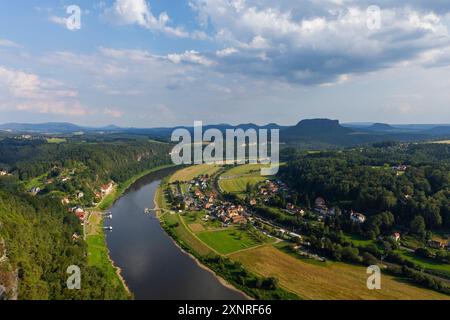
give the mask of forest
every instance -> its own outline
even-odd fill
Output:
[[[107,283],[101,269],[87,265],[87,244],[81,240],[74,241],[73,234],[83,234],[79,219],[62,204],[61,198],[77,191],[83,191],[86,195],[86,203],[90,203],[95,189],[101,184],[111,180],[117,183],[122,182],[145,170],[169,163],[169,145],[139,138],[130,143],[130,139],[114,139],[107,141],[103,139],[84,141],[77,139],[57,144],[48,142],[44,139],[33,139],[29,140],[6,138],[0,141],[0,169],[9,174],[0,177],[0,243],[8,258],[0,263],[0,281],[7,284],[7,292],[9,298],[28,299],[126,299],[130,297],[123,288],[116,288]],[[68,290],[66,286],[67,268],[72,265],[77,265],[81,268],[82,284],[81,290]],[[42,191],[33,196],[28,190],[30,183],[42,183],[35,177],[43,177]],[[63,183],[60,178],[66,175],[72,171],[71,179]]]
[[[390,212],[397,225],[409,228],[412,222],[423,219],[425,231],[450,226],[450,147],[446,145],[420,144],[403,145],[399,144],[378,144],[371,148],[319,153],[302,153],[293,151],[287,152],[288,165],[281,168],[280,176],[297,192],[302,200],[307,206],[311,206],[315,198],[322,197],[330,204],[345,210],[355,210],[363,213],[370,217],[383,212]],[[403,166],[402,171],[395,168],[399,166]]]

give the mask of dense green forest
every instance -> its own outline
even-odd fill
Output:
[[[396,224],[409,228],[415,217],[423,217],[426,231],[450,226],[450,146],[446,145],[420,144],[404,145],[390,144],[380,144],[372,148],[334,152],[312,153],[297,153],[293,151],[287,152],[288,165],[282,168],[280,174],[309,206],[316,197],[324,197],[329,204],[335,205],[342,209],[353,210],[364,213],[370,217],[383,212],[391,212]],[[400,165],[406,166],[406,170],[399,171],[393,168]]]
[[[149,163],[162,163],[167,160],[170,149],[170,145],[143,139],[120,139],[109,141],[99,141],[92,139],[87,141],[81,140],[68,141],[67,143],[47,143],[45,139],[29,140],[5,139],[0,142],[0,169],[5,169],[16,175],[22,180],[26,180],[50,172],[52,168],[57,167],[71,168],[82,162],[88,169],[89,173],[103,180],[109,178],[119,182],[126,180],[130,176],[148,168]]]
[[[71,215],[56,201],[46,198],[37,198],[24,194],[17,195],[6,191],[0,191],[0,218],[1,224],[0,235],[5,241],[8,259],[13,270],[17,270],[18,280],[18,299],[122,299],[127,298],[123,291],[113,287],[105,281],[101,270],[87,265],[86,246],[83,242],[73,242],[72,235],[76,232],[81,233],[79,221],[75,216]],[[65,272],[70,265],[78,265],[81,270],[82,283],[81,290],[67,290],[66,281],[69,275]]]
[[[80,239],[74,242],[72,234],[82,234],[80,222],[61,202],[61,198],[81,191],[85,192],[84,203],[91,203],[94,191],[103,183],[111,180],[120,183],[143,171],[169,162],[169,145],[140,138],[133,140],[128,139],[96,140],[84,141],[76,139],[60,143],[49,143],[44,139],[33,139],[29,140],[6,138],[0,141],[0,169],[10,174],[0,177],[0,240],[2,250],[6,249],[7,260],[0,262],[0,279],[13,287],[18,284],[18,299],[125,299],[130,296],[121,288],[116,288],[106,281],[101,269],[87,265],[87,244]],[[70,265],[78,265],[82,273],[82,290],[68,290],[65,285],[69,275],[65,272]],[[43,191],[34,196],[29,191],[29,187],[39,185]]]

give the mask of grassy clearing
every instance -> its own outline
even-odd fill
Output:
[[[282,286],[288,290],[292,291],[305,299],[333,300],[338,299],[354,300],[363,299],[371,300],[376,299],[407,299],[417,300],[440,299],[450,299],[449,296],[418,287],[385,274],[382,275],[382,290],[368,290],[366,286],[367,277],[366,268],[342,263],[333,263],[329,265],[319,265],[305,262],[295,258],[271,246],[266,246],[230,255],[233,260],[240,261],[246,268],[255,273],[265,277],[274,276],[278,278]]]
[[[252,185],[252,186],[256,185],[261,182],[267,180],[267,178],[262,176],[255,176],[253,177],[246,177],[231,179],[224,179],[220,180],[219,185],[222,191],[229,193],[232,193],[242,197],[246,196],[245,195],[246,189],[248,184]]]
[[[87,232],[86,242],[88,247],[88,265],[101,269],[106,276],[106,280],[110,283],[110,285],[118,290],[127,290],[118,273],[118,270],[113,265],[111,259],[110,259],[106,241],[106,237],[102,229],[103,219],[100,212],[92,212],[89,217],[89,221],[86,232]]]
[[[109,257],[109,253],[106,244],[106,240],[103,234],[97,235],[91,235],[87,237],[88,251],[88,262],[89,266],[97,267],[103,271],[106,276],[108,282],[112,286],[121,290],[125,290],[125,287],[118,275],[116,268],[112,264]]]
[[[68,141],[64,138],[59,138],[53,137],[55,138],[48,138],[46,139],[47,143],[54,144],[59,144],[67,142]]]
[[[25,185],[26,190],[29,190],[33,188],[33,187],[37,187],[41,188],[41,189],[45,187],[45,183],[43,181],[47,176],[49,174],[45,173],[28,181]]]
[[[367,246],[371,244],[375,244],[375,241],[369,239],[365,239],[364,237],[357,235],[353,235],[347,234],[345,235],[344,236],[345,240],[349,241],[350,242],[354,245],[358,247],[363,247]]]
[[[228,170],[221,175],[219,182],[219,186],[222,191],[229,193],[235,194],[240,197],[244,197],[246,189],[248,184],[255,185],[259,183],[268,179],[268,177],[262,176],[260,170],[263,166],[259,164],[248,164],[246,165],[236,166]]]
[[[237,251],[254,247],[263,244],[248,233],[248,232],[240,230],[236,228],[227,229],[218,231],[202,232],[197,235],[200,239],[202,241],[215,250],[221,254],[226,255]]]
[[[214,165],[203,164],[203,165],[192,166],[178,171],[174,174],[172,176],[170,179],[170,183],[177,181],[183,182],[187,182],[201,175],[212,175],[218,171],[219,169],[220,171],[220,166]]]
[[[260,164],[245,164],[247,165],[243,165],[235,166],[225,172],[225,173],[221,176],[225,178],[230,177],[240,177],[246,175],[252,175],[250,176],[260,175],[260,170],[263,166]]]
[[[193,250],[200,255],[203,256],[213,253],[213,250],[203,243],[197,238],[194,235],[187,227],[179,214],[174,214],[166,213],[160,217],[162,221],[168,229],[173,237],[180,243],[185,245]]]
[[[431,270],[443,272],[450,275],[450,264],[442,263],[440,263],[431,259],[424,258],[416,256],[415,255],[415,254],[411,252],[407,252],[403,250],[397,250],[396,252],[404,258],[415,263],[421,267],[421,268]]]

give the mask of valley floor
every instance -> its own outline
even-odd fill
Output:
[[[257,183],[262,180],[251,176],[255,169],[247,170],[238,167],[225,173],[216,167],[206,167],[202,165],[181,170],[161,185],[155,199],[157,206],[161,209],[160,220],[168,232],[182,247],[187,248],[193,252],[195,256],[204,257],[213,254],[228,258],[235,262],[241,263],[244,268],[252,273],[265,278],[272,277],[277,279],[281,288],[296,295],[302,299],[327,300],[341,299],[348,300],[417,300],[450,299],[450,296],[417,286],[406,280],[382,273],[381,290],[369,290],[366,284],[368,276],[365,267],[341,262],[321,262],[316,259],[305,258],[287,249],[289,244],[282,240],[262,233],[258,235],[244,228],[233,225],[223,228],[220,224],[204,219],[205,211],[196,212],[172,209],[164,194],[164,190],[170,188],[169,183],[194,179],[195,175],[214,174],[222,174],[222,178],[215,177],[219,183],[220,189],[235,193],[238,197],[243,197],[245,186],[249,183]],[[183,186],[180,190],[189,190],[189,187]]]

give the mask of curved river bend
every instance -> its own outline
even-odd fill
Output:
[[[160,300],[172,299],[177,300],[216,299],[246,299],[241,293],[225,286],[210,272],[199,266],[193,258],[181,250],[164,231],[154,213],[144,215],[144,208],[154,208],[154,196],[162,178],[172,173],[175,169],[165,169],[146,176],[135,183],[129,189],[111,208],[113,220],[105,219],[105,226],[113,226],[113,232],[107,232],[107,243],[110,251],[110,255],[116,266],[121,268],[123,277],[136,299],[141,300],[153,299]]]

